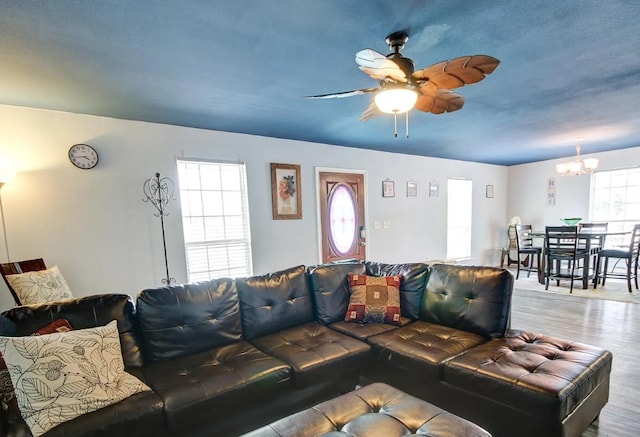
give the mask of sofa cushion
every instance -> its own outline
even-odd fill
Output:
[[[284,270],[259,276],[235,279],[239,295],[244,337],[248,340],[276,332],[298,325],[310,322],[314,320],[310,290],[307,279],[305,266],[301,265]]]
[[[443,370],[442,366],[444,362],[486,341],[483,337],[477,334],[422,321],[416,321],[407,325],[380,335],[373,336],[367,339],[372,347],[373,353],[378,363],[404,371],[409,375],[434,381],[441,380]]]
[[[242,331],[238,296],[233,279],[224,278],[214,280],[145,290],[138,294],[137,309],[145,352],[148,359],[155,361],[189,355],[241,340]]]
[[[76,329],[81,329],[105,325],[113,320],[117,320],[124,365],[128,367],[142,365],[143,361],[140,344],[138,338],[137,325],[132,298],[124,294],[101,294],[53,303],[16,307],[0,314],[0,335],[7,336],[28,336],[37,330],[53,321],[64,318]]]
[[[608,383],[612,362],[612,354],[604,349],[540,334],[523,331],[509,331],[505,337],[489,341],[447,362],[445,366],[444,379],[446,383],[481,396],[486,396],[494,402],[505,405],[517,406],[519,410],[531,412],[550,421],[562,421],[591,393],[601,384]]]
[[[69,299],[74,297],[59,269],[57,265],[44,270],[31,271],[18,274],[6,275],[6,279],[17,295],[22,305],[29,305]]]
[[[116,320],[105,326],[51,334],[44,336],[14,337],[0,337],[0,349],[5,359],[15,390],[17,401],[21,414],[29,426],[34,436],[39,436],[55,426],[87,413],[118,402],[135,394],[151,390],[147,386],[135,377],[124,371]]]
[[[430,268],[427,264],[421,263],[389,264],[381,263],[377,262],[365,261],[366,270],[366,274],[374,276],[389,276],[398,275],[402,277],[400,288],[400,304],[402,316],[415,320],[419,318],[420,314],[420,307],[428,278],[430,273]]]
[[[332,329],[360,340],[365,342],[369,337],[390,331],[398,328],[398,326],[403,326],[414,321],[404,317],[400,317],[399,325],[395,325],[380,323],[356,323],[341,321],[327,325]]]
[[[269,396],[277,390],[289,387],[291,369],[287,364],[276,358],[267,355],[245,341],[239,341],[195,354],[154,362],[144,367],[146,381],[163,400],[165,405],[165,413],[170,430],[181,435],[186,434],[186,428],[196,427],[209,417],[208,422],[212,424],[210,416],[224,417],[225,414],[242,414],[242,405],[246,403],[256,409],[255,396]]]
[[[154,392],[150,391],[133,395],[121,401],[92,412],[87,413],[53,428],[46,433],[45,437],[107,437],[132,435],[132,430],[135,430],[135,437],[155,437],[165,435],[165,421],[163,415],[163,402]],[[7,418],[5,435],[28,437],[32,435],[27,425],[20,416]]]
[[[307,324],[294,327],[252,340],[254,345],[268,354],[277,357],[291,366],[293,370],[294,381],[298,387],[308,386],[327,379],[337,379],[341,376],[359,370],[367,360],[369,356],[370,346],[360,341],[332,330],[321,324],[313,322]]]
[[[359,274],[350,273],[348,277],[351,294],[347,311],[344,320],[348,322],[358,322],[365,323],[367,322],[400,325],[400,299],[399,294],[400,276],[391,276],[377,277]]]
[[[343,320],[347,309],[350,294],[348,280],[348,273],[365,274],[365,267],[362,262],[354,261],[352,262],[330,263],[308,268],[310,285],[312,293],[315,313],[315,319],[321,323],[328,324]]]
[[[421,319],[433,323],[478,334],[488,338],[497,338],[503,336],[508,328],[511,308],[511,299],[514,281],[512,273],[504,269],[489,267],[476,267],[455,265],[435,264],[432,268],[420,314]]]

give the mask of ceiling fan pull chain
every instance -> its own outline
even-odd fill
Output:
[[[409,136],[409,126],[408,113],[410,111],[408,111],[406,112],[405,113],[405,120],[406,124],[405,127],[406,137],[408,140]]]
[[[398,135],[397,128],[397,112],[394,112],[394,136],[396,139]]]

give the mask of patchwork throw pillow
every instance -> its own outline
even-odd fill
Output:
[[[392,276],[376,277],[350,273],[348,277],[351,295],[347,312],[345,317],[345,321],[350,322],[362,322],[383,323],[396,325],[400,325],[400,293],[399,291],[401,276]]]
[[[15,395],[14,389],[5,360],[0,352],[0,401],[4,403],[7,407],[7,411],[14,415],[18,415],[20,414]],[[70,323],[65,319],[59,319],[39,329],[31,335],[44,335],[59,332],[67,332],[72,330]]]
[[[0,352],[4,356],[14,388],[20,413],[31,430],[32,434],[37,437],[58,425],[86,413],[97,410],[120,401],[134,394],[151,390],[145,384],[125,371],[122,358],[117,324],[115,320],[105,326],[39,336],[21,337],[0,337]]]
[[[11,275],[6,276],[7,280],[16,293],[20,301],[24,305],[28,305],[73,298],[72,294],[58,267],[54,266],[45,270],[34,271]]]

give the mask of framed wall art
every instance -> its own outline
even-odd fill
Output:
[[[382,182],[382,196],[385,197],[395,197],[395,191],[394,182],[387,178],[383,181]]]
[[[493,198],[494,196],[494,186],[492,185],[486,185],[486,187],[485,194],[486,198]]]
[[[429,184],[429,197],[439,197],[439,184],[436,182],[438,181],[431,181]]]
[[[302,219],[302,203],[300,185],[300,165],[289,164],[271,163],[272,208],[274,220]]]
[[[411,180],[407,182],[407,197],[417,197],[417,184],[415,181]]]

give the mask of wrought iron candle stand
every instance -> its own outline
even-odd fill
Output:
[[[165,234],[164,217],[168,215],[166,211],[166,207],[170,200],[174,199],[175,186],[173,181],[167,177],[160,178],[160,173],[155,173],[155,176],[146,180],[143,185],[143,192],[146,198],[141,199],[145,202],[149,202],[154,206],[157,211],[154,215],[160,218],[161,223],[165,265],[166,273],[166,277],[162,279],[161,283],[168,285],[175,281],[175,278],[170,277],[168,266],[167,251]]]

